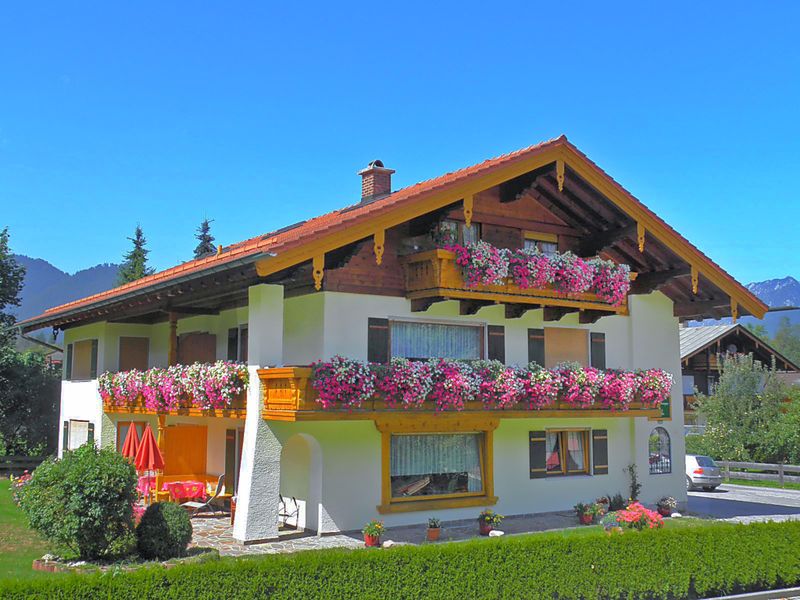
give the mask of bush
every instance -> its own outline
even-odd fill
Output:
[[[187,547],[192,538],[192,526],[187,511],[178,504],[167,502],[159,502],[151,505],[146,509],[136,530],[138,552],[146,559],[158,559],[163,560],[184,555]]]
[[[65,549],[84,559],[96,559],[114,556],[122,547],[117,540],[128,538],[133,530],[132,506],[136,498],[136,473],[134,467],[114,450],[98,449],[92,444],[86,444],[77,450],[65,453],[61,460],[48,459],[33,472],[30,482],[19,491],[19,502],[32,527],[60,550]]]
[[[720,523],[688,528],[648,530],[608,536],[601,533],[570,537],[555,533],[478,540],[461,543],[395,547],[389,550],[373,551],[339,549],[223,560],[203,565],[181,565],[171,569],[151,568],[132,573],[59,577],[23,583],[0,583],[0,597],[13,600],[27,598],[62,598],[73,600],[100,598],[130,599],[153,598],[195,599],[204,597],[293,599],[318,598],[455,598],[548,598],[597,600],[608,598],[698,598],[800,584],[800,522],[739,525]]]

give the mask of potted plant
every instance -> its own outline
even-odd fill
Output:
[[[597,503],[585,503],[579,502],[574,507],[575,510],[581,524],[590,525],[594,522],[595,517],[602,511]]]
[[[426,535],[427,541],[436,541],[439,539],[441,531],[441,521],[436,518],[429,518],[428,523]]]
[[[385,527],[382,521],[372,520],[361,530],[364,536],[365,547],[380,547],[381,543],[380,538],[385,530]]]
[[[479,529],[480,535],[488,536],[491,531],[501,523],[504,517],[501,515],[491,510],[488,509],[481,512],[478,518]]]
[[[664,517],[670,517],[677,505],[677,501],[672,497],[668,496],[660,499],[657,504],[657,508],[660,515]]]

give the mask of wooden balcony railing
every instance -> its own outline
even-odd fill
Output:
[[[435,249],[403,257],[407,297],[412,300],[435,298],[491,301],[512,304],[528,304],[575,308],[586,310],[602,311],[614,314],[628,314],[627,301],[619,306],[614,306],[594,294],[590,293],[564,295],[551,288],[533,289],[524,289],[510,282],[505,285],[480,285],[476,287],[466,287],[461,268],[455,261],[456,257],[454,252],[442,249]]]
[[[189,397],[179,403],[178,407],[169,409],[159,410],[149,408],[145,406],[144,398],[140,396],[133,402],[119,404],[113,400],[103,400],[103,409],[105,413],[142,414],[160,414],[190,416],[219,417],[236,418],[243,419],[246,415],[246,398],[247,394],[245,390],[231,401],[230,407],[214,409],[205,409],[193,405],[193,399]]]
[[[630,403],[628,411],[613,411],[603,407],[593,408],[576,408],[566,403],[560,402],[549,408],[541,410],[531,410],[524,407],[502,410],[488,410],[479,402],[468,402],[463,411],[443,411],[437,413],[433,402],[425,402],[423,407],[414,409],[388,408],[382,397],[377,395],[357,409],[347,408],[323,408],[316,400],[318,395],[311,384],[312,371],[311,367],[282,367],[258,370],[258,374],[262,385],[263,408],[262,417],[267,420],[287,421],[310,420],[341,420],[376,419],[393,415],[401,415],[413,419],[431,417],[442,420],[452,419],[525,418],[568,417],[593,418],[624,417],[657,417],[662,413],[659,408],[644,407],[640,402]]]

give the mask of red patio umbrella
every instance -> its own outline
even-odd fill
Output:
[[[164,467],[164,460],[149,423],[143,431],[142,437],[135,459],[135,466],[138,471],[149,471],[162,470]]]
[[[140,444],[139,438],[135,424],[131,423],[129,426],[121,451],[122,456],[133,461],[137,454]]]

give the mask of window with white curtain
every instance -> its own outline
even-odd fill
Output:
[[[483,459],[484,433],[392,435],[390,447],[390,476],[392,499],[434,496],[480,494],[484,491]]]
[[[483,325],[465,325],[441,323],[405,321],[392,321],[390,324],[391,356],[413,359],[444,358],[453,359],[483,359]]]
[[[89,422],[81,420],[69,420],[69,432],[68,449],[73,450],[77,449],[88,441]]]
[[[565,475],[588,474],[589,470],[588,449],[588,430],[575,430],[573,431],[546,431],[546,470],[548,475]]]

